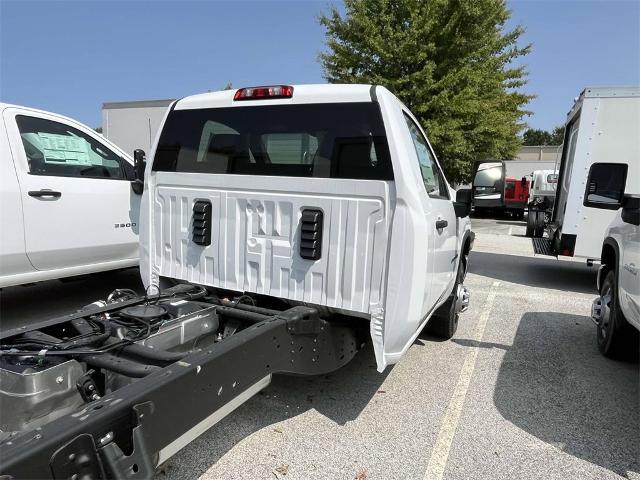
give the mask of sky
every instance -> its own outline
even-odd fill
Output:
[[[318,15],[327,8],[328,1],[249,2],[144,0],[70,1],[0,0],[0,101],[35,107],[69,116],[93,127],[101,126],[101,107],[103,102],[176,98],[222,88],[230,81],[235,87],[265,84],[324,83],[322,69],[316,57],[324,48],[324,31],[317,21]],[[529,82],[523,91],[537,95],[527,108],[533,112],[526,120],[531,127],[549,130],[562,123],[574,99],[586,85],[605,85],[640,84],[640,0],[511,0],[507,3],[513,14],[508,28],[520,24],[526,29],[520,44],[533,43],[533,52],[521,61],[527,65]]]

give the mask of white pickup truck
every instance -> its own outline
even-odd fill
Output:
[[[620,192],[613,192],[612,198],[617,196],[620,209],[606,231],[601,257],[601,266],[598,273],[598,290],[600,295],[594,300],[592,307],[592,317],[597,327],[597,341],[599,350],[606,356],[614,358],[637,354],[639,341],[640,319],[640,280],[638,276],[640,271],[640,194],[626,194]]]
[[[350,361],[370,335],[379,371],[400,359],[424,327],[447,339],[457,330],[458,314],[467,308],[469,295],[463,284],[474,237],[470,229],[471,190],[451,190],[425,134],[410,111],[384,87],[365,85],[280,85],[210,93],[179,99],[168,111],[146,172],[141,214],[141,274],[148,293],[142,298],[121,290],[102,306],[1,334],[0,367],[0,473],[18,478],[79,477],[150,478],[155,468],[243,402],[268,385],[273,374],[316,375],[335,370]]]
[[[135,180],[133,160],[117,147],[88,127],[63,116],[16,105],[0,104],[0,288],[15,285],[133,266],[138,264],[138,226],[140,195],[133,191],[131,182]]]

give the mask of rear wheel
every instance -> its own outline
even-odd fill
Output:
[[[457,329],[459,317],[456,304],[458,288],[464,281],[466,275],[468,259],[464,254],[460,261],[456,277],[456,281],[452,292],[446,302],[435,311],[426,326],[425,331],[434,336],[444,339],[449,339],[453,337]]]
[[[528,211],[527,221],[526,228],[526,236],[528,237],[532,237],[534,236],[536,217],[537,219],[537,210],[536,210],[529,208]]]
[[[601,310],[599,322],[597,329],[597,341],[599,351],[604,355],[611,358],[618,358],[633,355],[637,355],[638,347],[638,331],[627,322],[619,307],[617,291],[618,291],[616,272],[611,269],[607,274],[601,287],[600,296],[600,306]]]
[[[543,237],[544,233],[545,219],[545,215],[543,211],[536,210],[536,217],[535,221],[536,221],[534,233],[534,237],[540,238]]]
[[[528,214],[526,228],[526,237],[533,237],[540,238],[544,235],[545,217],[545,213],[539,210],[528,208]]]

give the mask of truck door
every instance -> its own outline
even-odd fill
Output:
[[[22,196],[26,252],[30,261],[37,270],[46,270],[96,264],[112,261],[138,258],[137,228],[139,212],[139,197],[132,193],[127,171],[133,168],[115,147],[107,146],[98,135],[79,124],[57,116],[29,110],[13,108],[4,111],[4,120],[9,132],[10,144]]]
[[[559,178],[556,194],[556,199],[553,212],[553,218],[559,225],[563,224],[566,207],[569,199],[570,184],[572,177],[573,166],[580,124],[579,115],[567,128],[567,133],[563,150]]]
[[[427,261],[428,276],[431,280],[425,292],[425,307],[432,306],[449,293],[452,285],[456,263],[457,243],[456,230],[457,226],[455,214],[446,181],[425,136],[412,118],[405,113],[405,118],[417,155],[425,189],[425,193],[428,197],[425,213],[427,220],[428,235],[425,240],[429,242],[429,253],[433,252],[431,261]]]
[[[640,328],[640,295],[640,282],[637,277],[640,269],[640,227],[629,223],[624,223],[620,228],[621,239],[623,244],[620,250],[622,255],[621,261],[622,265],[619,275],[619,297],[623,312],[625,316],[631,323],[635,323],[635,328]]]

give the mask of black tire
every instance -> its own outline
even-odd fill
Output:
[[[638,355],[638,331],[627,322],[618,304],[618,295],[617,276],[615,270],[611,270],[607,274],[601,286],[600,293],[603,311],[602,318],[600,324],[597,328],[597,342],[599,351],[604,355],[610,358],[623,358],[634,357]]]
[[[432,315],[425,328],[426,333],[447,340],[453,337],[457,329],[458,325],[459,315],[456,311],[456,293],[459,285],[463,282],[466,275],[466,271],[468,262],[468,258],[465,254],[460,261],[453,290],[444,304],[439,307]]]
[[[544,233],[545,221],[545,216],[543,211],[536,210],[535,222],[534,237],[539,238],[543,237]]]
[[[528,211],[527,221],[526,228],[526,236],[529,237],[533,237],[534,235],[536,218],[537,218],[536,210],[529,208]]]

